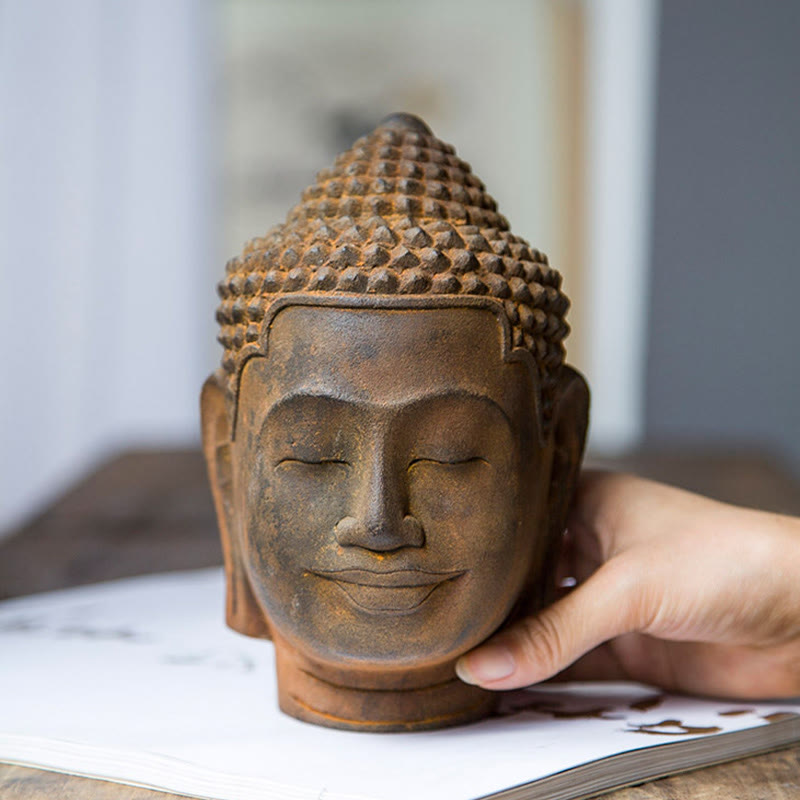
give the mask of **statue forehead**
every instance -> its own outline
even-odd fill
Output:
[[[510,414],[517,413],[531,376],[527,365],[506,358],[505,330],[498,316],[489,309],[464,307],[428,308],[348,308],[290,304],[279,311],[271,321],[263,347],[266,355],[251,360],[244,368],[240,390],[240,405],[268,407],[291,393],[325,394],[380,404],[401,404],[420,397],[454,391],[490,397]]]

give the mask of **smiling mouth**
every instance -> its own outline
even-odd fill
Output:
[[[349,597],[351,601],[361,609],[371,613],[400,613],[413,611],[424,603],[437,588],[464,575],[464,571],[442,573],[408,569],[380,572],[362,569],[346,569],[334,571],[313,571],[315,575],[332,582]]]

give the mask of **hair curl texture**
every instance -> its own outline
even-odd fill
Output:
[[[242,255],[231,259],[217,288],[221,300],[216,317],[221,327],[218,338],[224,349],[222,368],[216,375],[234,404],[241,370],[248,357],[261,353],[259,342],[267,310],[280,294],[299,292],[304,294],[447,295],[491,296],[501,301],[511,327],[514,348],[525,348],[532,354],[541,382],[544,424],[551,418],[558,371],[565,358],[563,341],[570,330],[564,318],[570,303],[561,290],[561,275],[549,266],[547,257],[510,231],[507,219],[497,212],[497,205],[466,162],[457,157],[453,147],[438,140],[421,120],[406,114],[392,115],[336,159],[332,168],[321,170],[282,224],[246,244]]]

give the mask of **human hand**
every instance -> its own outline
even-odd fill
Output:
[[[588,471],[583,474],[570,516],[561,569],[577,580],[577,586],[536,616],[519,621],[460,659],[455,667],[461,680],[491,689],[512,689],[556,677],[560,680],[635,680],[676,691],[751,699],[800,695],[800,519],[730,506],[685,491],[627,475]]]

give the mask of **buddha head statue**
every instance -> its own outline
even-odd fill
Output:
[[[457,680],[453,662],[514,618],[541,609],[554,589],[554,565],[580,463],[587,424],[588,392],[584,379],[564,362],[567,300],[546,257],[515,235],[470,167],[415,117],[399,113],[388,118],[320,174],[282,224],[248,243],[218,286],[222,367],[205,382],[201,401],[204,448],[221,532],[227,579],[227,623],[238,632],[274,640],[280,705],[287,714],[323,725],[368,731],[415,730],[465,722],[491,714],[497,695]]]

